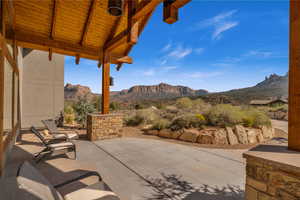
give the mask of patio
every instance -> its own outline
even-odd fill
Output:
[[[157,140],[124,137],[126,138],[121,138],[92,142],[82,139],[76,141],[78,153],[78,159],[74,160],[61,156],[37,164],[36,166],[48,179],[53,184],[57,184],[76,176],[80,175],[88,171],[98,171],[107,185],[104,190],[112,190],[122,199],[200,199],[212,199],[216,200],[237,199],[243,199],[244,191],[245,164],[242,158],[242,153],[247,150],[234,150],[208,149],[171,143]],[[41,145],[37,139],[33,134],[29,133],[23,135],[21,145],[15,145],[12,151],[12,155],[8,161],[6,171],[7,169],[6,177],[15,176],[17,168],[22,161],[27,160],[32,161],[33,154],[41,149]],[[97,181],[94,177],[63,187],[58,191],[65,194],[95,183]]]

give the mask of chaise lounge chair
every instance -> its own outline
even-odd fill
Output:
[[[59,131],[56,125],[54,120],[53,119],[49,119],[47,120],[41,120],[42,122],[46,127],[55,139],[56,138],[67,138],[71,140],[78,139],[79,137],[77,133],[68,133],[61,131]]]
[[[17,174],[17,184],[18,190],[14,195],[14,199],[19,199],[28,200],[120,200],[116,194],[110,191],[103,190],[105,187],[100,175],[96,172],[88,172],[88,173],[58,185],[53,186],[40,172],[29,163],[26,160],[20,167]],[[56,189],[71,183],[90,176],[96,176],[99,178],[99,182],[94,184],[78,190],[67,194],[63,197]]]
[[[31,127],[31,131],[37,136],[45,147],[42,151],[36,154],[34,158],[37,163],[39,162],[48,155],[52,155],[54,152],[63,151],[66,153],[65,150],[67,150],[67,152],[74,152],[74,159],[76,159],[76,147],[74,143],[70,141],[66,141],[55,139],[46,139],[35,127]]]

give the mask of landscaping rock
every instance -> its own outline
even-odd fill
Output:
[[[144,126],[140,129],[143,131],[146,131],[151,129],[153,125],[149,124]]]
[[[167,129],[162,129],[164,130],[161,130],[158,132],[158,136],[166,138],[172,138],[172,132],[171,131]]]
[[[208,133],[204,133],[200,134],[197,140],[197,143],[202,144],[214,144],[215,142],[214,136],[212,134]]]
[[[174,131],[173,133],[172,131],[172,136],[170,136],[174,139],[180,139],[178,138],[182,135],[183,131]]]
[[[255,129],[247,129],[248,142],[251,143],[257,143],[257,131],[256,133]]]
[[[228,142],[230,145],[234,145],[239,143],[238,140],[231,127],[226,127],[227,137]]]
[[[260,143],[264,141],[264,138],[261,130],[260,129],[255,129],[257,130],[257,134],[256,138],[257,136],[257,141]]]
[[[158,130],[147,130],[143,132],[147,135],[153,135],[157,136],[159,134]]]
[[[217,144],[228,144],[227,138],[227,134],[225,129],[221,128],[223,129],[217,129],[214,133],[214,137],[216,145]]]
[[[261,128],[264,139],[265,138],[270,139],[268,138],[273,138],[274,136],[274,131],[275,133],[274,128],[265,126],[262,126]]]
[[[248,142],[247,134],[245,129],[244,127],[240,125],[236,125],[234,128],[234,133],[235,133],[240,144],[247,144]]]
[[[183,133],[179,138],[179,139],[184,141],[193,142],[193,143],[196,142],[199,135],[199,131],[195,129],[186,129],[186,131],[185,129]]]

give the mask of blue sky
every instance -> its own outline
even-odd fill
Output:
[[[211,92],[227,90],[251,86],[259,82],[272,73],[283,75],[288,71],[288,14],[289,8],[288,1],[254,1],[250,2],[244,1],[193,1],[179,10],[179,21],[171,25],[162,22],[162,6],[158,7],[130,54],[135,64],[124,64],[120,71],[116,71],[113,65],[111,71],[115,83],[111,90],[119,90],[128,88],[134,85],[148,85],[157,84],[162,82],[174,85],[184,85],[196,89],[206,89]],[[101,85],[101,71],[97,67],[97,63],[93,61],[82,59],[79,65],[75,65],[74,57],[65,57],[65,83],[79,84],[89,86],[93,92],[100,93]]]

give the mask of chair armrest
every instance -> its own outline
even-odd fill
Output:
[[[101,180],[102,182],[102,177],[100,176],[98,172],[92,171],[93,172],[88,172],[85,174],[78,177],[74,178],[70,180],[68,180],[62,183],[55,185],[54,184],[54,188],[58,188],[66,185],[79,180],[92,176],[97,176],[100,183]]]

